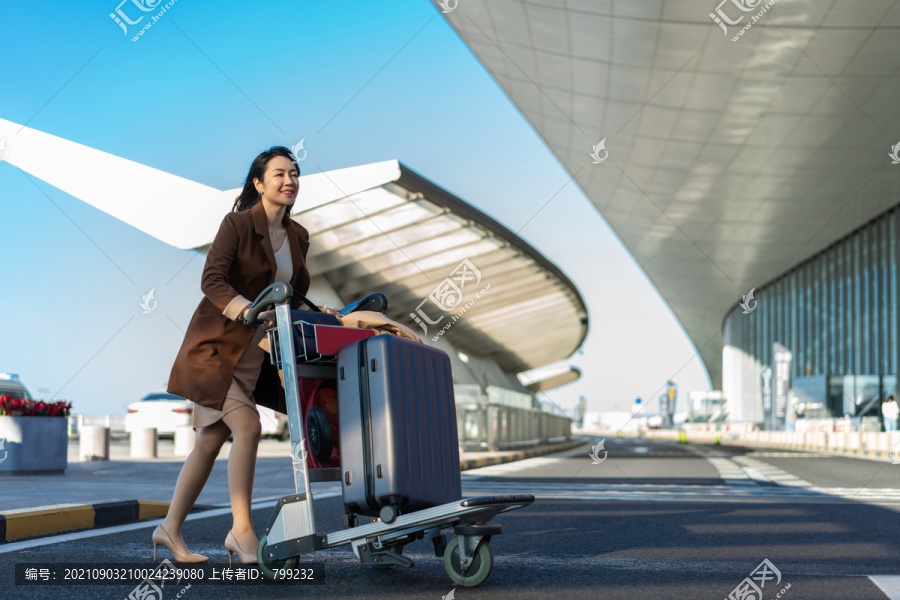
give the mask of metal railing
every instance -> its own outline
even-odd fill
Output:
[[[518,448],[565,440],[571,438],[571,418],[546,412],[537,409],[487,402],[486,397],[476,398],[467,393],[457,397],[456,406],[459,446],[466,451],[488,451]],[[113,435],[125,434],[124,416],[92,415],[74,415],[69,418],[69,436],[76,436],[85,425],[99,425],[109,427]]]
[[[533,446],[545,443],[565,440],[571,437],[571,418],[544,412],[535,408],[525,408],[485,402],[458,402],[456,407],[459,444],[462,449],[468,451],[513,449],[518,447]]]
[[[84,426],[104,426],[110,428],[111,433],[116,434],[125,434],[125,417],[117,415],[87,415],[77,414],[68,416],[68,434],[71,436],[76,435],[81,431]]]

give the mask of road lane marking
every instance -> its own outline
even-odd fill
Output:
[[[767,483],[771,481],[757,470],[752,467],[748,466],[743,466],[742,469],[747,475],[749,478],[758,483],[760,482]]]
[[[740,456],[725,454],[721,451],[691,446],[686,446],[689,450],[698,456],[705,458],[717,471],[720,477],[729,485],[752,485],[762,483],[771,483],[791,487],[813,487],[810,483],[784,470],[759,460],[761,453],[752,453],[752,455]]]
[[[900,576],[869,576],[869,579],[891,600],[900,600]]]
[[[705,457],[708,462],[716,469],[721,479],[723,479],[726,485],[756,485],[756,483],[750,475],[738,465],[726,458],[716,457]]]
[[[712,465],[726,485],[738,485],[753,486],[758,484],[757,479],[731,460],[731,454],[726,453],[719,449],[709,449],[691,445],[688,445],[684,448],[696,456],[704,459]]]
[[[740,501],[782,501],[820,503],[845,503],[849,501],[876,504],[900,504],[900,488],[873,488],[869,489],[816,487],[802,488],[789,486],[695,485],[663,484],[597,483],[576,483],[547,484],[531,482],[470,480],[463,483],[464,496],[522,493],[529,493],[541,498],[551,498],[556,500],[701,501],[717,502]]]
[[[158,518],[122,525],[40,538],[18,542],[7,543],[0,545],[0,554],[14,552],[25,549],[91,538],[106,535],[152,527],[161,524],[165,519]],[[188,515],[185,520],[189,521],[230,515],[232,511],[229,504],[227,507],[219,508]],[[268,508],[273,508],[278,500],[253,501],[251,510],[256,510]],[[339,491],[313,492],[313,500],[339,496],[343,493]]]
[[[810,488],[812,484],[782,469],[747,456],[737,456],[732,460],[741,465],[748,474],[754,473],[758,476],[750,475],[755,479],[761,477],[763,481],[769,481],[780,485]]]
[[[756,458],[818,458],[831,457],[835,456],[834,454],[815,452],[776,452],[752,451],[745,456]]]

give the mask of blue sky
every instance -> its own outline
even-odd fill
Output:
[[[663,302],[606,225],[563,168],[437,10],[428,1],[219,3],[201,0],[178,0],[136,43],[121,30],[108,16],[119,3],[94,0],[60,4],[5,3],[0,28],[2,68],[0,75],[0,117],[221,189],[238,188],[254,155],[272,145],[291,145],[304,138],[308,156],[301,166],[305,174],[396,158],[504,223],[560,265],[578,285],[590,308],[591,332],[582,352],[569,361],[585,372],[581,381],[551,392],[550,399],[568,409],[584,394],[590,410],[628,409],[636,397],[652,398],[673,375],[681,390],[708,389],[708,381],[693,348]],[[199,301],[203,256],[173,248],[2,162],[0,166],[0,220],[3,224],[0,371],[17,372],[35,395],[70,400],[78,414],[124,414],[126,405],[165,383],[191,314]],[[145,316],[138,303],[154,287],[159,309]],[[134,20],[140,13],[129,0],[121,8]]]

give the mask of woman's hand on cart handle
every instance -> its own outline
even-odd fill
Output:
[[[285,281],[277,281],[263,290],[251,304],[249,312],[244,316],[244,325],[253,325],[257,324],[259,314],[265,306],[278,305],[287,303],[290,299],[293,292],[289,283]]]
[[[276,325],[276,318],[274,309],[261,312],[257,316],[257,322],[262,321],[262,325],[264,329],[268,329]],[[245,320],[250,310],[250,306],[241,313],[239,318],[241,320]]]
[[[262,327],[265,329],[269,329],[276,326],[276,317],[275,310],[268,310],[260,313],[257,317],[259,321],[263,321]]]

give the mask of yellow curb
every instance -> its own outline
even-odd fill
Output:
[[[138,500],[139,508],[139,520],[143,520],[147,518],[158,517],[163,517],[167,515],[170,504],[170,502]]]
[[[6,532],[6,541],[63,531],[92,528],[94,524],[95,511],[91,505],[72,505],[39,510],[26,509],[6,511],[2,513],[5,520]]]

